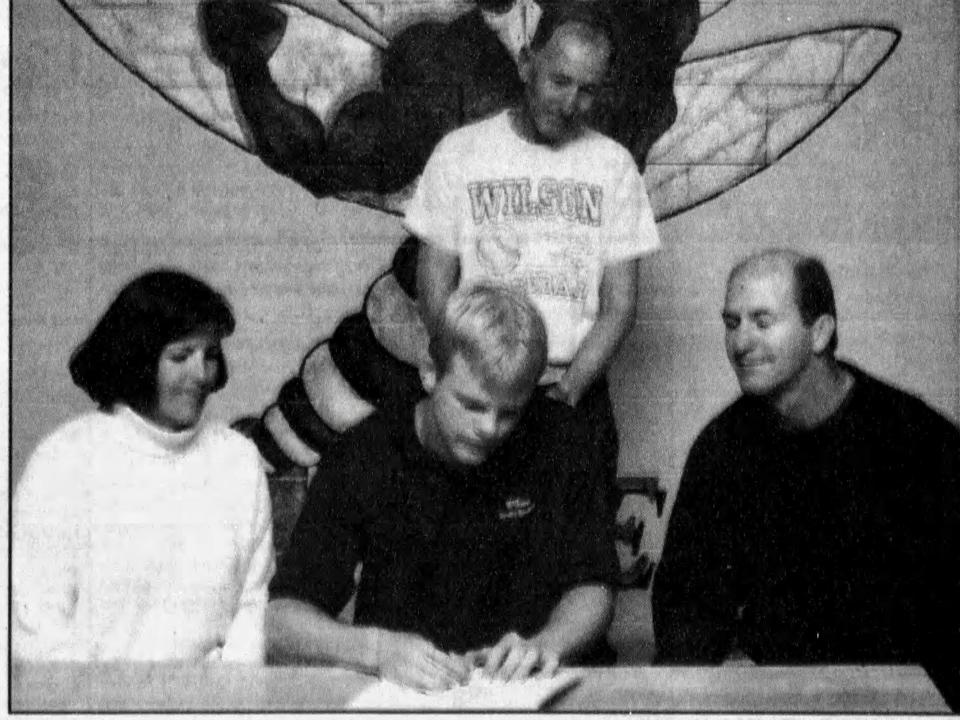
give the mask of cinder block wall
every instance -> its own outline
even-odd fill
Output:
[[[11,221],[11,489],[38,439],[90,404],[70,382],[66,369],[69,354],[123,282],[150,267],[168,263],[186,268],[225,290],[235,305],[239,329],[225,346],[232,372],[229,386],[212,400],[211,413],[226,420],[263,410],[315,341],[326,336],[341,316],[358,308],[367,285],[386,265],[403,235],[398,218],[334,200],[318,200],[183,115],[104,52],[54,0],[12,0]],[[958,14],[951,0],[736,0],[704,24],[691,53],[701,55],[807,31],[853,24],[890,25],[904,33],[894,56],[828,122],[777,164],[721,197],[660,225],[664,249],[642,263],[639,322],[610,374],[621,435],[621,474],[657,474],[669,493],[663,519],[638,504],[647,521],[644,548],[656,557],[685,454],[700,427],[737,393],[723,354],[719,313],[726,271],[742,254],[773,243],[821,254],[834,274],[839,293],[841,354],[921,395],[953,419],[960,419],[960,285],[958,281]],[[635,650],[650,640],[644,593],[625,594],[617,620],[623,643]]]

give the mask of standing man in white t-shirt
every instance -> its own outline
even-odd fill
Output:
[[[548,332],[548,366],[516,440],[518,460],[528,472],[588,472],[613,484],[619,446],[604,372],[636,318],[638,257],[656,250],[660,243],[646,190],[634,159],[625,148],[587,125],[613,59],[613,28],[597,2],[546,3],[531,44],[520,52],[519,69],[525,92],[519,105],[453,132],[440,142],[427,164],[406,215],[406,228],[421,240],[417,270],[418,300],[427,328],[433,330],[447,298],[456,287],[481,279],[497,280],[523,289],[542,313]]]

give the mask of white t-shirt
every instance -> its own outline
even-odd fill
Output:
[[[543,315],[548,333],[548,359],[551,364],[569,364],[596,319],[599,307],[599,287],[605,265],[632,259],[657,249],[660,243],[652,210],[641,175],[630,153],[615,141],[592,130],[558,148],[532,143],[520,137],[512,127],[509,110],[452,132],[441,141],[428,162],[406,214],[405,226],[412,234],[437,247],[459,255],[461,284],[489,278],[524,290]]]

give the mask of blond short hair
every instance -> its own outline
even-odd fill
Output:
[[[446,372],[453,357],[459,354],[487,381],[501,388],[520,389],[535,383],[543,373],[547,359],[547,336],[544,324],[539,312],[523,292],[508,286],[489,282],[479,282],[456,290],[448,299],[443,315],[429,346],[430,355],[440,376]]]

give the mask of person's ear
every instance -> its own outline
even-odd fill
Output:
[[[422,385],[427,395],[431,394],[436,386],[438,378],[436,366],[432,359],[428,358],[421,362],[419,369],[419,373]]]
[[[812,326],[813,349],[816,354],[821,354],[826,350],[834,333],[836,326],[836,320],[832,315],[824,314],[818,317],[814,322]]]

